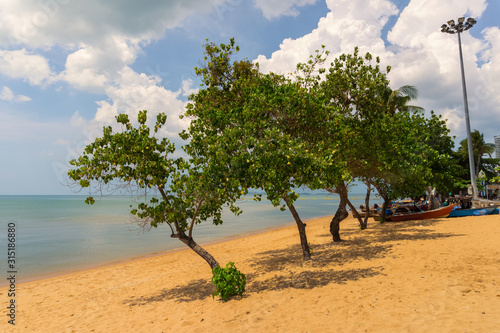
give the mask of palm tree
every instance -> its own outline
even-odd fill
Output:
[[[409,85],[405,85],[393,91],[388,85],[383,93],[383,96],[385,100],[389,107],[389,111],[393,116],[397,111],[404,112],[422,112],[424,109],[421,107],[407,104],[418,97],[418,91],[416,87]]]
[[[471,134],[473,150],[473,155],[475,160],[477,161],[475,167],[475,172],[477,176],[482,166],[482,155],[487,154],[492,158],[492,154],[494,151],[494,147],[484,142],[484,135],[477,130],[474,130]],[[463,139],[460,143],[459,153],[463,156],[468,156],[468,143],[467,139]]]

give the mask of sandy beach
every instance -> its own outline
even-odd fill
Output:
[[[328,231],[329,217],[307,221],[307,232],[314,260],[303,263],[295,225],[205,246],[223,266],[231,260],[247,277],[247,291],[243,297],[224,302],[212,298],[211,271],[208,265],[189,249],[16,285],[16,326],[8,324],[8,286],[0,289],[2,303],[0,332],[330,332],[500,332],[500,215],[379,224],[370,220],[368,230],[360,231],[353,218],[341,222],[341,232],[344,242],[334,244]]]

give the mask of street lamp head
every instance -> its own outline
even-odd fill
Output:
[[[443,24],[441,27],[441,32],[451,34],[460,33],[469,29],[478,22],[473,18],[468,18],[466,21],[465,17],[460,17],[457,24],[456,25],[454,20],[450,20],[446,23],[448,24]]]
[[[466,23],[465,26],[465,30],[467,30],[471,28],[472,28],[473,25],[477,23],[477,21],[475,19],[471,18],[469,18]]]

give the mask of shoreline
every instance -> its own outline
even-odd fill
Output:
[[[15,222],[19,235],[16,241],[20,251],[16,259],[19,272],[19,281],[24,282],[61,275],[153,255],[160,255],[174,249],[178,250],[188,246],[170,236],[170,230],[166,225],[162,225],[157,229],[145,232],[129,219],[128,208],[131,202],[128,197],[114,196],[105,197],[89,210],[79,195],[73,196],[57,195],[55,196],[36,196],[21,200],[8,195],[1,203],[7,220]],[[224,224],[216,227],[209,221],[200,223],[194,230],[195,241],[199,244],[205,244],[268,229],[275,226],[281,227],[294,222],[289,212],[281,212],[268,201],[257,202],[249,198],[241,201],[240,205],[245,214],[235,216],[226,209],[224,213]],[[309,201],[300,200],[296,207],[314,207],[318,209],[308,210],[304,209],[302,217],[304,221],[321,216],[331,215],[336,208],[335,200],[327,201],[315,194],[308,197]],[[17,207],[28,207],[21,217],[16,218]],[[0,287],[7,285],[8,281],[0,281]]]
[[[211,270],[205,261],[192,251],[178,251],[17,285],[16,329],[7,323],[7,287],[0,288],[2,298],[0,332],[55,332],[63,327],[68,331],[124,332],[231,331],[260,332],[331,332],[333,327],[340,332],[497,332],[500,315],[500,289],[498,285],[500,260],[500,221],[497,214],[453,219],[441,218],[419,221],[377,223],[369,221],[368,229],[361,231],[352,217],[341,222],[342,243],[333,243],[328,229],[329,217],[307,220],[307,234],[312,252],[312,261],[303,262],[296,226],[291,225],[208,245],[207,249],[222,265],[232,260],[238,269],[248,277],[244,296],[224,302],[212,298]]]
[[[63,276],[86,271],[103,268],[149,258],[159,256],[166,255],[170,253],[187,250],[191,251],[185,244],[180,243],[178,247],[162,251],[145,254],[101,264],[91,265],[85,265],[79,268],[65,270],[51,273],[43,274],[32,277],[19,279],[17,284],[20,284]],[[287,222],[286,224],[280,225],[245,233],[206,242],[199,244],[200,246],[204,247],[241,238],[284,228],[295,225],[295,222]],[[9,285],[8,281],[0,280],[0,289]],[[322,216],[309,219],[304,221],[305,223],[312,220],[329,217],[327,216]]]

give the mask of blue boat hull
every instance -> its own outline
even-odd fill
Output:
[[[496,212],[497,208],[493,206],[489,207],[478,208],[466,209],[458,209],[454,210],[450,213],[448,217],[460,217],[471,216],[486,215],[493,214]],[[485,210],[487,214],[480,214],[481,210],[482,211]]]

